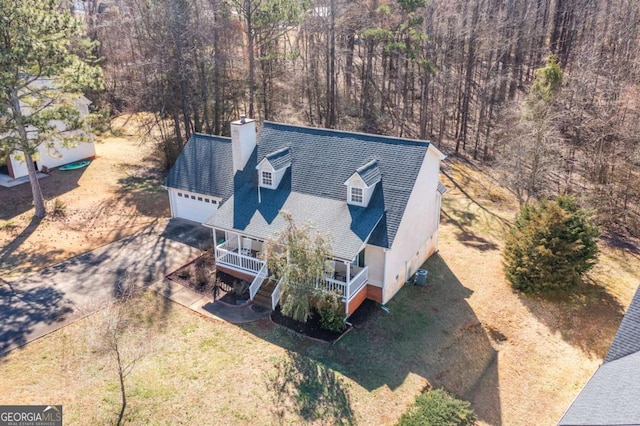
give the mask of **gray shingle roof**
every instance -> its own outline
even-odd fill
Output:
[[[640,287],[636,292],[610,347],[604,363],[596,372],[583,388],[566,412],[558,424],[562,426],[593,425],[640,425]]]
[[[280,170],[283,168],[288,167],[291,163],[291,157],[289,147],[284,148],[280,149],[269,154],[265,156],[265,157],[276,171]]]
[[[605,358],[605,362],[610,362],[636,352],[640,352],[640,287],[636,292],[628,309],[624,316],[620,326],[614,338],[607,354]],[[640,394],[638,397],[640,403]]]
[[[255,238],[266,240],[272,237],[275,232],[285,229],[287,223],[279,213],[283,210],[289,211],[299,224],[309,221],[324,235],[328,235],[333,254],[337,259],[352,260],[357,254],[383,215],[383,210],[351,206],[345,202],[281,189],[290,187],[290,174],[288,170],[278,190],[261,189],[261,199],[258,203],[257,188],[246,185],[219,208],[206,223],[208,226],[230,230],[241,230],[245,234]]]
[[[373,160],[362,166],[356,170],[356,171],[365,183],[369,187],[376,183],[380,181],[381,177],[381,173],[378,164],[377,160]]]
[[[440,182],[438,182],[437,191],[442,195],[447,194],[445,193],[449,190],[448,189],[445,185]]]
[[[233,176],[232,147],[230,138],[193,133],[165,180],[163,185],[169,188],[180,189],[192,192],[224,198],[229,197],[233,191]]]
[[[390,137],[264,122],[258,133],[258,147],[257,162],[278,150],[286,147],[290,149],[291,165],[291,192],[332,199],[346,203],[346,188],[343,183],[360,167],[369,161],[376,160],[376,165],[383,179],[377,186],[368,208],[385,212],[383,220],[369,240],[370,244],[388,248],[392,245],[409,198],[429,146],[429,142]]]

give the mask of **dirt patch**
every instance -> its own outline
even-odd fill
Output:
[[[10,188],[0,188],[0,196],[3,201],[0,213],[0,275],[14,276],[35,271],[133,234],[163,218],[170,215],[167,193],[161,187],[164,172],[154,160],[153,146],[141,144],[137,135],[136,120],[124,117],[114,120],[113,128],[118,130],[118,136],[108,133],[96,138],[96,158],[85,168],[68,171],[52,170],[47,178],[39,180],[50,213],[55,204],[63,207],[64,212],[55,216],[51,215],[40,221],[32,220],[33,214],[31,189],[29,183]]]

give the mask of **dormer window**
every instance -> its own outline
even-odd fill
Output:
[[[363,200],[363,189],[358,187],[351,187],[350,199],[351,203],[358,204],[362,204]]]
[[[282,148],[267,155],[262,159],[256,167],[258,171],[259,181],[260,187],[271,189],[277,189],[286,171],[291,165],[291,154],[289,148]]]
[[[261,178],[261,184],[262,186],[271,187],[273,183],[273,176],[272,172],[268,171],[262,171]]]
[[[365,207],[367,207],[372,196],[376,186],[381,180],[382,175],[376,160],[373,160],[358,168],[355,172],[345,183],[347,187],[347,200],[348,204]]]

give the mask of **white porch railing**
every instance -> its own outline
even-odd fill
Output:
[[[281,295],[281,291],[282,277],[278,282],[272,293],[271,297],[272,301],[272,310],[275,310],[277,305],[279,302]]]
[[[236,269],[242,272],[247,272],[251,274],[257,274],[265,264],[266,262],[251,256],[238,253],[237,248],[233,248],[231,240],[220,245],[215,248],[216,263]]]
[[[368,267],[365,266],[362,270],[351,279],[348,284],[346,294],[345,296],[347,301],[350,301],[366,283],[368,278]]]
[[[250,300],[253,300],[265,279],[268,277],[268,272],[266,263],[264,263],[262,267],[254,279],[249,288],[250,292]]]
[[[345,289],[347,285],[344,281],[340,281],[332,278],[324,277],[318,281],[318,285],[315,287],[322,287],[326,290],[331,291],[335,291],[345,296]]]
[[[336,291],[342,294],[346,301],[350,301],[352,297],[356,295],[359,290],[366,284],[368,277],[368,267],[363,267],[356,275],[351,278],[349,282],[346,282],[326,277],[320,280],[319,284],[329,291]]]

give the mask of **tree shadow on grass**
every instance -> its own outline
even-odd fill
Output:
[[[46,178],[39,180],[41,189],[45,200],[51,200],[61,195],[71,191],[79,186],[78,182],[82,175],[86,172],[87,168],[83,168],[69,171],[52,170]],[[10,219],[23,213],[33,208],[33,198],[30,185],[26,183],[9,188],[1,188],[3,200],[7,202],[3,204],[3,208],[0,212],[0,219]]]
[[[476,217],[475,213],[467,212],[461,212],[456,209],[452,209],[452,215],[443,209],[442,213],[448,222],[455,226],[460,230],[456,234],[459,241],[466,245],[481,251],[494,250],[498,250],[498,245],[480,236],[469,230],[468,226],[471,226]],[[460,221],[452,216],[455,214],[461,218]]]
[[[527,295],[520,293],[519,297],[522,303],[542,322],[554,333],[559,333],[564,341],[580,349],[586,354],[601,359],[605,356],[624,315],[624,307],[607,291],[606,287],[592,280],[586,279],[579,286],[569,292],[552,295]]]
[[[501,344],[494,336],[500,336],[498,329],[490,334],[480,322],[467,301],[472,292],[462,285],[440,256],[435,254],[422,266],[429,271],[427,285],[423,287],[406,285],[387,305],[389,313],[379,310],[366,322],[349,333],[335,345],[328,345],[294,337],[288,331],[276,326],[267,327],[258,323],[241,326],[246,330],[313,362],[319,363],[348,377],[367,390],[372,391],[384,387],[394,391],[406,382],[410,375],[417,375],[433,387],[443,387],[456,395],[471,401],[478,417],[489,424],[500,425],[502,420],[498,387],[499,382],[497,352],[494,346]]]
[[[17,268],[22,267],[22,272],[28,273],[33,271],[23,265],[36,264],[50,264],[63,250],[52,250],[45,252],[37,250],[32,250],[24,252],[20,252],[20,248],[38,228],[43,219],[33,217],[29,225],[10,242],[0,249],[0,273],[8,273]]]
[[[355,424],[354,414],[351,405],[349,394],[343,380],[338,377],[333,370],[307,357],[291,351],[287,351],[286,358],[275,363],[275,372],[266,377],[266,386],[272,398],[272,414],[282,423],[286,422],[287,413],[291,411],[306,422],[320,419],[324,424],[343,424],[348,425]]]

